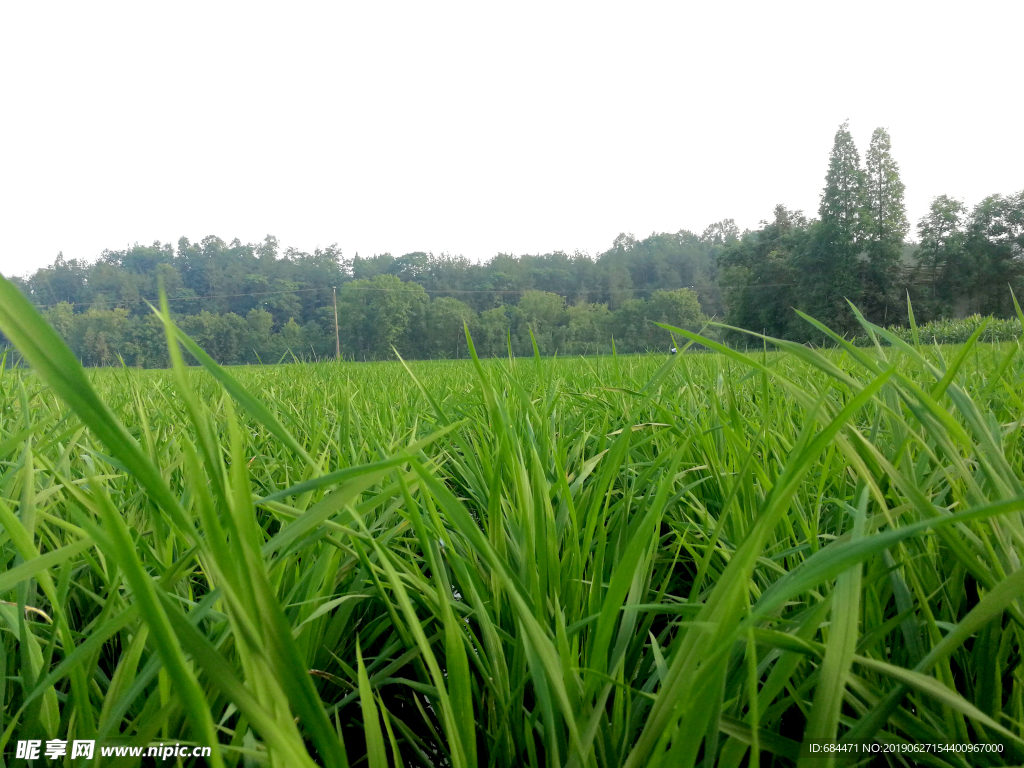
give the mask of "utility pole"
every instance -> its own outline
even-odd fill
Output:
[[[336,297],[336,286],[332,287],[334,310],[334,317],[336,337],[336,360],[340,361],[340,338],[338,326],[338,319]]]

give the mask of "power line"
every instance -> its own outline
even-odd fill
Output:
[[[232,294],[168,297],[168,301],[188,301],[210,299],[251,297],[322,291],[326,291],[327,285],[315,288],[297,289],[263,292]],[[504,295],[521,294],[531,290],[540,290],[531,288],[515,289],[452,289],[426,288],[419,286],[427,293],[489,294],[500,294]],[[342,284],[342,290],[368,292],[384,292],[388,293],[405,291],[405,288],[382,288],[358,286],[353,286],[351,281]],[[80,302],[60,302],[45,304],[35,304],[35,308],[48,308],[67,303],[73,306],[87,306],[93,304],[93,300]],[[159,298],[151,298],[141,297],[134,303],[140,303],[147,301],[154,303],[158,302]],[[413,281],[403,281],[404,284],[420,285]],[[594,292],[587,290],[573,292],[588,294]]]
[[[232,298],[241,298],[326,291],[327,285],[313,288],[298,288],[264,292],[168,297],[168,301],[193,301]],[[510,289],[455,289],[427,288],[420,286],[425,293],[432,294],[436,293],[477,295],[481,294],[498,295],[519,295],[532,290],[541,290],[534,288]],[[348,291],[393,293],[408,290],[405,288],[381,288],[365,286],[354,286],[350,280],[342,285],[343,290]],[[797,287],[798,283],[753,283],[739,286],[744,289],[783,287]],[[93,305],[94,301],[83,301],[79,302],[60,302],[33,305],[39,309],[51,308],[61,304],[68,304],[73,307]],[[594,293],[604,293],[603,289],[585,289],[567,292],[579,296],[588,296]],[[930,285],[929,281],[901,283],[899,287]],[[160,299],[141,297],[133,303],[156,303]],[[648,290],[635,288],[622,291],[631,294]],[[419,285],[413,281],[403,281],[404,285],[410,284]]]
[[[291,289],[276,291],[249,293],[194,296],[168,297],[168,301],[183,301],[226,298],[275,295],[290,293],[298,293],[319,291],[326,290],[326,286],[317,288],[299,289]],[[39,304],[33,305],[39,308],[49,308],[61,303],[66,303],[72,306],[79,306],[90,305],[95,302],[86,302],[60,302],[48,304]],[[145,301],[155,303],[160,300],[157,298],[151,298],[141,297],[134,303],[141,303]]]
[[[745,285],[737,286],[744,289],[755,288],[786,287],[797,287],[799,283],[751,283]],[[931,281],[926,280],[924,281],[908,282],[897,284],[896,287],[907,287],[927,285],[932,285]]]

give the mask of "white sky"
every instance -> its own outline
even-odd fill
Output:
[[[19,275],[64,256],[93,259],[105,248],[207,236],[258,242],[268,233],[302,250],[337,242],[347,255],[424,250],[484,259],[494,254],[607,249],[618,232],[695,231],[725,216],[753,229],[778,201],[815,214],[834,131],[847,116],[862,156],[873,128],[888,126],[907,191],[908,214],[914,224],[933,196],[947,192],[972,204],[988,194],[1024,188],[1020,29],[1024,20],[1024,2],[1010,2],[710,3],[275,3],[2,3],[0,13],[0,272]]]

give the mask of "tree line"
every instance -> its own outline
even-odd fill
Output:
[[[619,351],[666,349],[670,339],[652,321],[699,329],[707,317],[697,295],[717,296],[713,267],[716,246],[688,233],[654,235],[641,242],[626,234],[616,239],[613,248],[595,260],[584,254],[500,255],[481,265],[460,257],[422,253],[345,258],[335,246],[305,254],[292,248],[281,252],[273,236],[256,245],[208,237],[196,245],[183,238],[174,246],[159,243],[106,252],[92,264],[58,257],[53,264],[17,281],[86,365],[166,366],[167,354],[162,326],[150,309],[162,283],[176,322],[220,363],[236,364],[331,358],[336,354],[335,303],[341,355],[350,360],[390,359],[396,350],[407,358],[455,358],[467,355],[463,323],[468,324],[480,355],[532,354],[534,340],[543,354],[584,354],[608,351],[613,338]]]
[[[836,131],[816,219],[781,205],[757,229],[740,232],[731,218],[712,224],[702,232],[654,233],[643,239],[623,233],[601,254],[498,255],[480,264],[452,254],[416,253],[347,258],[335,244],[309,253],[282,247],[273,236],[248,244],[213,237],[104,251],[94,262],[57,257],[52,264],[16,281],[86,365],[164,366],[168,361],[162,327],[149,309],[162,283],[178,324],[221,363],[235,364],[330,358],[335,355],[335,290],[340,351],[349,360],[385,359],[397,352],[408,358],[465,357],[464,322],[469,328],[482,355],[532,354],[534,340],[543,354],[583,354],[609,350],[613,339],[618,351],[666,350],[672,340],[654,321],[695,329],[712,317],[736,327],[801,341],[824,339],[793,311],[797,308],[849,336],[859,331],[847,301],[853,301],[870,320],[886,326],[906,323],[908,294],[919,322],[981,313],[1007,318],[1014,310],[1008,286],[1018,289],[1024,276],[1024,193],[989,196],[971,209],[947,194],[935,198],[916,228],[917,242],[909,242],[903,185],[887,131],[879,127],[872,136],[863,164],[846,122]],[[742,335],[726,331],[725,340],[742,343]]]

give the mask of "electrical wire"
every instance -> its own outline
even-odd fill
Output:
[[[301,288],[262,292],[168,297],[168,301],[194,301],[233,298],[242,298],[324,291],[333,286],[322,286],[313,288]],[[519,295],[531,290],[540,290],[535,288],[512,289],[455,289],[423,288],[426,293],[462,294]],[[367,286],[354,286],[350,281],[342,284],[343,289],[349,291],[393,293],[404,291],[406,288],[379,288]],[[756,283],[738,286],[742,289],[751,289],[781,287],[797,287],[797,283]],[[94,301],[60,302],[33,305],[39,309],[47,309],[63,304],[69,304],[73,307],[93,305]],[[899,287],[930,285],[928,281],[902,283]],[[150,302],[155,303],[160,300],[155,297],[151,298],[141,297],[134,303]],[[596,291],[588,290],[572,292],[576,295],[588,296]],[[631,293],[639,289],[625,289]]]

